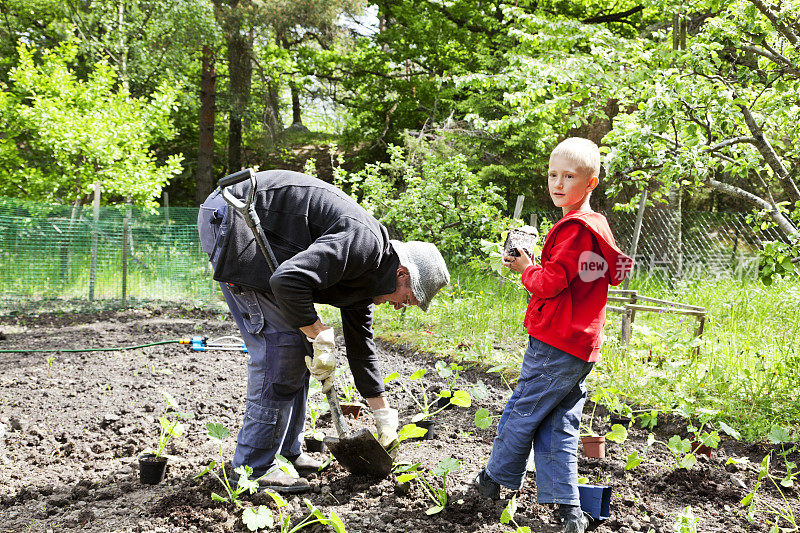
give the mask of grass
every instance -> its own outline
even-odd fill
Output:
[[[702,409],[719,410],[718,418],[741,431],[745,439],[756,440],[766,435],[774,425],[787,428],[797,436],[800,424],[800,282],[785,279],[767,287],[755,280],[697,280],[677,283],[674,287],[652,280],[632,280],[630,288],[639,290],[641,294],[706,307],[708,316],[702,340],[694,341],[696,319],[673,314],[637,313],[632,342],[627,346],[619,345],[620,315],[609,313],[602,359],[588,379],[589,389],[601,387],[613,391],[617,398],[635,407],[689,413]],[[522,326],[527,298],[517,279],[501,282],[496,278],[464,269],[455,271],[451,285],[442,290],[427,314],[413,307],[401,313],[388,306],[376,306],[375,329],[380,337],[445,357],[480,363],[489,367],[505,367],[512,376],[518,369],[527,337]],[[338,322],[338,313],[328,307],[321,312],[325,321]],[[693,356],[694,347],[699,347],[699,356]]]

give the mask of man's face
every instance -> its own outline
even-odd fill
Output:
[[[377,305],[379,304],[388,303],[393,305],[395,309],[399,309],[410,306],[419,305],[419,302],[413,293],[410,284],[410,279],[408,274],[408,270],[401,266],[398,270],[397,275],[397,286],[396,291],[390,294],[382,295],[373,298],[373,303]]]

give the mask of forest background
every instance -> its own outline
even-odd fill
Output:
[[[604,146],[606,174],[593,200],[598,210],[633,209],[643,189],[673,209],[756,210],[764,224],[777,226],[786,237],[796,234],[800,150],[797,143],[800,111],[799,6],[793,0],[772,5],[761,0],[606,2],[591,1],[395,0],[382,2],[302,0],[1,0],[0,11],[0,195],[65,204],[89,204],[95,181],[103,188],[103,202],[155,206],[166,191],[173,206],[197,206],[224,174],[246,167],[308,169],[324,179],[335,180],[408,237],[419,237],[389,213],[409,200],[402,194],[421,185],[438,188],[439,200],[415,208],[426,221],[441,218],[434,204],[446,204],[446,224],[476,227],[467,247],[501,229],[491,222],[498,213],[508,214],[518,194],[526,195],[526,208],[549,208],[544,178],[548,153],[562,137],[584,135]]]

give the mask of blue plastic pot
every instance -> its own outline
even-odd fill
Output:
[[[609,518],[612,489],[610,486],[601,486],[578,484],[581,509],[597,520],[605,520]]]

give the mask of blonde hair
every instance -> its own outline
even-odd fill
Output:
[[[564,140],[557,145],[553,150],[550,156],[551,160],[554,156],[562,157],[577,165],[579,170],[587,172],[588,177],[599,177],[601,162],[601,158],[598,146],[591,140],[584,138],[576,137],[572,137]]]

